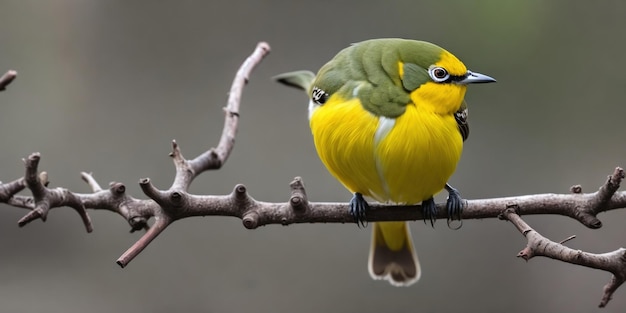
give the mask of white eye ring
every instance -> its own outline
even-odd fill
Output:
[[[449,79],[450,77],[449,73],[444,68],[440,67],[429,67],[428,72],[433,81],[438,82],[443,82]]]

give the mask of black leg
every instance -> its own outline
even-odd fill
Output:
[[[448,216],[448,220],[461,220],[461,216],[463,208],[463,200],[458,190],[457,190],[448,184],[446,184],[445,187],[449,194],[447,200],[446,205]]]
[[[438,209],[434,200],[432,196],[431,198],[428,199],[423,201],[421,205],[425,223],[429,220],[430,220],[431,226],[434,227],[434,223],[436,220],[438,212]]]
[[[357,226],[362,227],[360,226],[366,227],[367,225],[366,216],[366,212],[370,209],[368,204],[363,197],[362,194],[358,192],[354,194],[349,203],[350,207],[350,214],[352,215]]]

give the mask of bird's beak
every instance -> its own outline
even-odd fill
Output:
[[[488,83],[495,82],[497,81],[493,78],[489,76],[483,74],[472,72],[468,70],[466,76],[461,80],[457,81],[458,84],[466,85],[467,84],[484,83]]]

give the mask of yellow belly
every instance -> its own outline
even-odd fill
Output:
[[[364,110],[357,98],[345,101],[333,96],[324,105],[319,107],[311,114],[310,123],[317,151],[322,161],[331,173],[351,192],[358,192],[382,202],[388,202],[402,204],[416,204],[431,197],[442,190],[455,169],[462,153],[462,139],[453,116],[433,113],[412,104],[408,105],[405,113],[396,119],[392,129],[377,144],[374,138],[379,124],[379,118]]]

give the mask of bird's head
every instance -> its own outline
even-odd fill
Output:
[[[309,71],[300,71],[282,74],[274,78],[280,82],[306,91],[317,106],[322,105],[331,96],[336,94],[337,98],[343,100],[353,97],[358,97],[365,108],[374,114],[394,118],[402,114],[407,104],[412,103],[428,111],[443,114],[451,114],[459,110],[463,101],[467,85],[473,83],[484,83],[495,82],[495,79],[485,75],[469,71],[461,61],[449,52],[438,46],[428,42],[402,39],[388,38],[369,40],[357,43],[341,51],[320,69],[317,75]]]
[[[402,42],[397,48],[399,59],[397,63],[399,77],[404,89],[408,91],[413,103],[424,106],[431,111],[442,114],[451,114],[458,110],[463,100],[468,84],[496,82],[496,80],[486,75],[470,71],[457,57],[444,49],[428,42],[407,40]]]

